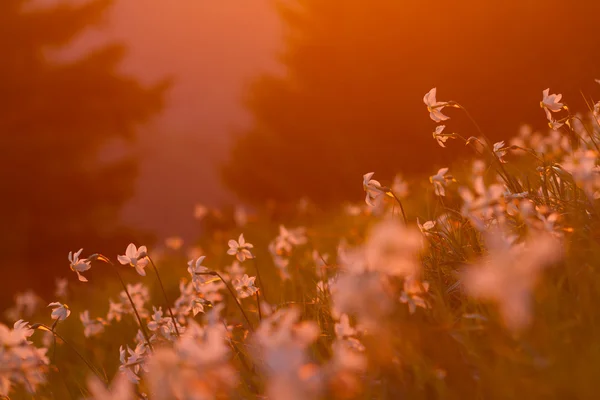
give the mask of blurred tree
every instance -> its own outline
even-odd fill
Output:
[[[86,246],[86,251],[116,251],[115,241],[119,250],[127,245],[126,236],[133,234],[118,226],[118,213],[121,206],[132,194],[138,160],[131,156],[107,157],[107,147],[119,141],[130,142],[135,138],[136,127],[161,110],[167,82],[144,88],[135,78],[118,73],[117,69],[125,53],[122,45],[112,44],[100,48],[72,62],[51,61],[46,52],[62,48],[88,27],[99,22],[111,4],[112,0],[94,0],[81,4],[61,4],[35,9],[28,0],[1,0],[0,5],[0,146],[2,153],[0,160],[0,182],[2,189],[0,200],[0,262],[2,277],[1,303],[16,290],[31,287],[47,294],[54,290],[54,276],[59,270],[61,276],[70,275],[67,253]]]
[[[600,1],[529,0],[480,1],[362,0],[278,0],[277,5],[285,29],[284,48],[279,56],[284,72],[266,74],[255,79],[248,92],[246,104],[254,119],[250,129],[238,135],[230,159],[223,172],[226,182],[243,199],[257,203],[266,199],[289,200],[307,196],[321,205],[330,205],[346,199],[361,197],[361,175],[376,170],[375,178],[390,182],[396,172],[433,174],[441,164],[447,164],[465,154],[464,144],[449,140],[447,149],[440,148],[431,136],[436,124],[430,120],[422,98],[433,87],[438,87],[438,101],[456,100],[466,107],[490,137],[500,140],[512,137],[522,122],[545,128],[545,118],[538,106],[544,88],[550,87],[553,93],[563,93],[567,102],[583,104],[580,88],[590,95],[598,91],[593,79],[598,77],[600,35],[596,30]],[[448,110],[452,119],[446,122],[448,132],[459,132],[466,137],[478,134],[473,125],[460,110]]]

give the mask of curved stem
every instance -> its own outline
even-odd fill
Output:
[[[265,286],[262,279],[260,274],[260,270],[258,266],[258,263],[255,256],[254,255],[253,260],[257,274],[257,276],[264,300],[268,303],[268,301],[265,290]]]
[[[100,375],[100,374],[82,354],[69,342],[61,335],[57,332],[46,325],[40,323],[36,323],[31,326],[32,330],[41,327],[50,332],[56,337],[60,339],[71,348],[87,366],[100,380],[106,384],[108,383],[105,378]]]
[[[399,205],[403,218],[405,225],[407,224],[407,218],[402,203],[398,197],[397,197],[393,191],[388,189],[387,193],[390,193]]]
[[[157,268],[154,262],[150,256],[147,256],[150,261],[157,276],[159,284],[165,300],[166,304],[166,308],[167,308],[173,322],[177,336],[180,337],[180,335],[179,331],[177,327],[177,322],[174,316],[165,290],[159,273]]]
[[[250,331],[254,332],[254,329],[248,317],[243,308],[239,302],[235,293],[231,288],[229,285],[222,277],[219,273],[215,271],[210,271],[212,272],[196,272],[197,275],[207,275],[216,276],[223,282],[233,298],[245,319],[249,327]]]
[[[139,314],[131,296],[115,264],[108,258],[98,253],[95,258],[105,262],[109,264],[113,269],[117,275],[122,286],[125,292],[132,307],[141,329],[143,335],[146,341],[147,346],[153,351],[153,347],[150,341],[149,336]]]

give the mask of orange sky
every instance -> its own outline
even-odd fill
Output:
[[[236,127],[243,126],[249,118],[241,106],[240,99],[248,79],[264,70],[276,68],[275,55],[281,39],[279,22],[269,0],[117,0],[115,5],[104,26],[78,39],[70,51],[79,52],[110,39],[117,39],[126,43],[131,49],[123,68],[148,82],[171,74],[177,80],[169,95],[167,109],[156,121],[141,132],[139,142],[142,163],[136,196],[125,210],[125,220],[136,226],[157,231],[162,235],[182,234],[188,236],[194,232],[193,207],[195,202],[215,204],[228,196],[220,184],[215,166],[226,154],[228,134]]]

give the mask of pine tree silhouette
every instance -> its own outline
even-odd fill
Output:
[[[124,237],[131,234],[118,225],[118,210],[132,194],[138,160],[130,156],[119,158],[105,156],[106,146],[119,141],[129,145],[135,139],[137,127],[161,110],[168,82],[164,81],[149,87],[144,86],[133,77],[122,74],[117,70],[126,50],[121,44],[109,44],[70,62],[50,61],[46,51],[64,47],[87,28],[99,22],[111,5],[111,0],[95,0],[81,4],[60,4],[44,8],[31,8],[28,0],[2,0],[0,4],[0,147],[0,183],[2,190],[0,201],[0,264],[4,301],[15,290],[31,287],[45,293],[52,292],[54,285],[53,275],[70,276],[67,254],[84,246],[87,251],[115,251],[127,245]]]

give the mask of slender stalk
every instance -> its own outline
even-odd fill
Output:
[[[243,308],[239,302],[235,293],[228,283],[226,282],[218,272],[214,271],[209,271],[211,272],[197,272],[194,274],[201,275],[205,275],[216,276],[223,282],[233,298],[245,319],[249,327],[250,331],[254,332],[254,329],[248,317]]]
[[[400,199],[397,197],[393,191],[388,189],[386,193],[390,193],[398,204],[400,208],[403,218],[405,225],[407,224],[407,219],[404,208]]]
[[[115,264],[108,258],[100,254],[97,254],[89,258],[92,260],[97,259],[105,262],[109,264],[113,269],[117,275],[122,286],[125,292],[132,307],[141,329],[143,335],[146,341],[147,346],[153,351],[153,347],[150,341],[149,336],[139,314],[131,296]]]
[[[260,271],[256,257],[254,255],[253,260],[253,261],[257,274],[257,276],[262,293],[265,301],[268,303],[268,300],[266,295],[265,286],[261,277]]]
[[[170,306],[170,301],[169,301],[165,290],[159,273],[157,268],[154,262],[150,256],[147,256],[150,261],[157,276],[159,284],[165,300],[166,304],[166,308],[167,308],[173,322],[177,336],[180,337],[180,335],[179,331],[177,327],[177,322]]]
[[[472,122],[478,132],[484,139],[486,141],[487,147],[499,168],[499,173],[509,186],[511,190],[515,193],[520,192],[506,170],[498,157],[491,148],[493,148],[492,143],[466,108],[459,104],[460,103],[452,102],[449,104],[458,108],[462,110],[470,121]]]
[[[259,319],[259,321],[262,321],[262,315],[260,299],[259,293],[257,290],[256,295],[257,304]]]
[[[31,325],[31,327],[33,329],[42,328],[52,333],[56,337],[62,340],[67,346],[71,348],[86,365],[100,380],[106,384],[109,384],[106,380],[78,350],[60,334],[51,328],[44,324],[38,323]]]

